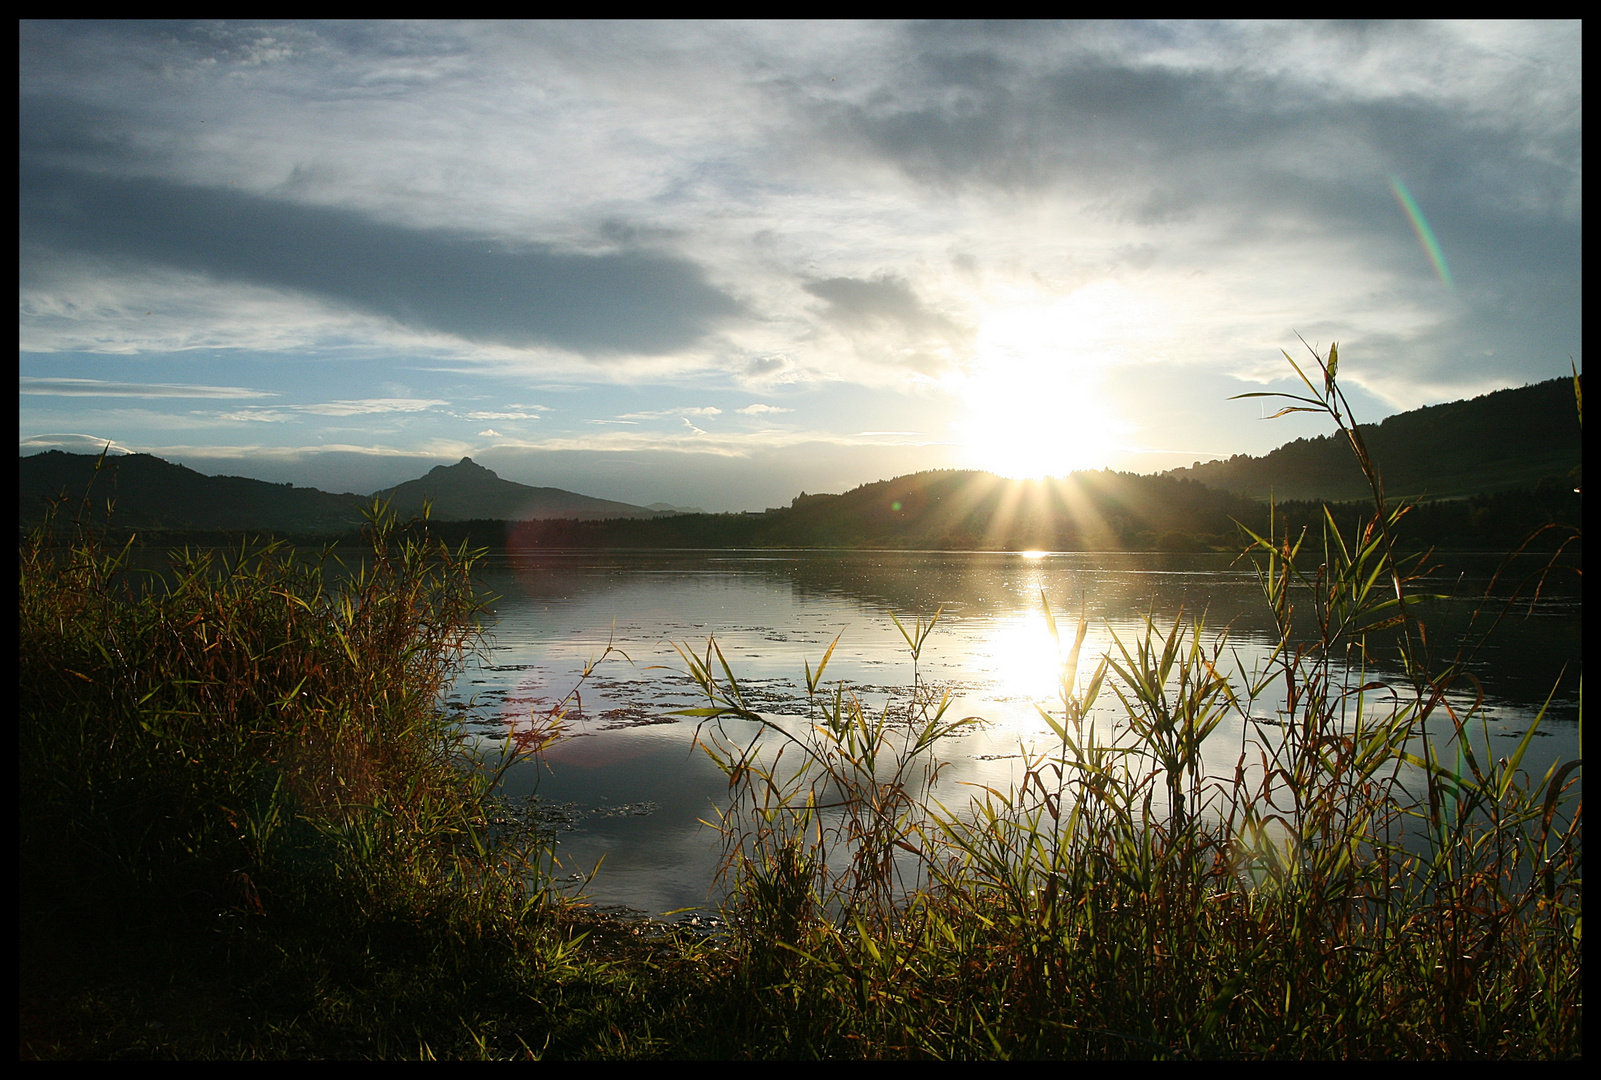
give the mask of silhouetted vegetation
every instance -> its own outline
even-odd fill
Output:
[[[1064,480],[1010,481],[982,472],[944,470],[921,473],[867,485],[842,495],[802,495],[789,506],[758,514],[684,514],[650,520],[433,522],[435,535],[495,550],[586,548],[659,549],[778,548],[875,548],[929,550],[1056,550],[1223,551],[1235,548],[1238,526],[1265,531],[1270,511],[1265,503],[1214,491],[1192,481],[1114,472],[1078,473]],[[1577,524],[1581,508],[1580,495],[1565,485],[1549,481],[1532,491],[1505,491],[1417,505],[1397,524],[1397,538],[1408,545],[1484,551],[1510,549],[1544,524]],[[1276,505],[1278,518],[1294,527],[1322,528],[1324,503],[1292,501]],[[1371,514],[1364,502],[1330,504],[1329,509],[1344,529]],[[1559,538],[1543,535],[1531,549],[1548,550]]]
[[[345,571],[277,544],[247,548],[227,557],[177,552],[170,580],[142,587],[118,550],[81,531],[63,548],[41,527],[20,550],[19,806],[23,1057],[401,1057],[482,1054],[486,1032],[475,1019],[514,1002],[536,1051],[591,1054],[651,1015],[647,1002],[592,954],[579,956],[572,907],[550,892],[544,841],[492,800],[495,765],[471,754],[440,696],[466,649],[475,647],[479,603],[467,552],[396,537],[392,519],[373,517],[362,567]],[[504,748],[506,762],[538,750],[546,734],[531,733]]]
[[[527,486],[503,479],[490,470],[465,457],[452,466],[436,466],[425,476],[375,493],[374,497],[386,501],[398,516],[421,515],[426,507],[432,520],[493,519],[502,520],[555,519],[650,518],[657,513],[646,508],[619,502],[594,498],[555,488]]]
[[[1580,427],[1574,412],[1573,381],[1562,378],[1405,412],[1359,428],[1370,452],[1381,465],[1385,489],[1392,497],[1437,500],[1508,490],[1533,490],[1544,482],[1578,488],[1582,452]],[[1260,499],[1336,502],[1367,498],[1367,484],[1344,435],[1336,434],[1289,442],[1261,458],[1242,455],[1172,471],[1163,475],[1196,480],[1210,487]]]
[[[77,518],[85,525],[94,520],[103,528],[114,519],[117,531],[212,531],[229,534],[247,530],[285,534],[335,534],[358,529],[368,498],[239,477],[208,476],[147,454],[101,457],[52,451],[19,458],[19,521],[24,532],[37,527],[50,517],[50,508],[64,496],[90,501]],[[105,509],[108,500],[116,504],[115,518],[108,518]]]
[[[1040,481],[1010,481],[977,471],[938,470],[868,484],[842,494],[804,494],[767,513],[673,514],[507,481],[467,459],[380,493],[400,516],[421,515],[426,504],[439,534],[493,549],[541,547],[693,548],[850,547],[944,550],[1226,550],[1235,543],[1236,522],[1261,530],[1270,493],[1293,523],[1317,524],[1324,503],[1353,503],[1336,511],[1342,523],[1362,515],[1368,492],[1343,436],[1295,440],[1261,459],[1242,456],[1155,476],[1099,471]],[[1554,381],[1405,413],[1360,428],[1374,456],[1389,463],[1385,490],[1419,505],[1398,527],[1408,542],[1478,550],[1507,547],[1545,523],[1577,521],[1581,447],[1569,381]],[[65,492],[80,495],[95,478],[95,500],[112,537],[137,536],[142,544],[233,543],[246,536],[269,535],[304,543],[336,540],[357,545],[363,498],[234,477],[208,477],[144,454],[109,459],[97,478],[94,457],[52,451],[20,460],[20,521],[24,531],[40,523],[50,502]],[[115,518],[103,514],[107,500],[115,500]]]
[[[114,533],[150,532],[166,537],[215,535],[270,534],[283,538],[324,538],[353,533],[361,526],[363,510],[377,497],[399,516],[421,515],[426,505],[435,520],[479,519],[653,517],[657,511],[546,487],[531,487],[504,480],[466,458],[452,466],[438,466],[422,477],[369,496],[338,494],[239,477],[208,476],[144,453],[112,457],[51,452],[19,458],[20,523],[25,531],[44,522],[50,506],[64,496],[80,497],[88,490],[95,520]],[[115,514],[106,513],[107,504],[115,504]]]
[[[825,688],[830,649],[805,675],[812,711],[807,727],[784,726],[751,709],[714,641],[680,652],[705,694],[708,751],[728,775],[732,802],[722,820],[739,959],[728,998],[727,1047],[760,1056],[1204,1058],[1208,1057],[1579,1056],[1582,1052],[1582,812],[1575,759],[1532,779],[1518,770],[1530,736],[1509,757],[1488,761],[1477,712],[1444,705],[1461,669],[1432,666],[1419,615],[1423,563],[1396,550],[1404,509],[1387,499],[1360,434],[1348,440],[1374,496],[1367,519],[1345,533],[1330,519],[1308,536],[1274,521],[1248,547],[1280,641],[1265,669],[1228,676],[1228,637],[1188,615],[1145,629],[1080,669],[1086,622],[1063,648],[1059,701],[1040,714],[1058,739],[1054,749],[1025,756],[1021,781],[1006,790],[982,789],[957,813],[927,796],[944,738],[968,725],[917,681],[916,664],[939,617],[901,624],[914,669],[910,698],[871,713],[850,693]],[[1236,768],[1219,775],[1202,768],[1202,747],[1229,716],[1245,724]],[[1350,409],[1337,389],[1334,347],[1301,401],[1339,421]],[[1401,649],[1404,674],[1388,683],[1364,665],[1372,634]],[[1091,721],[1090,705],[1104,692],[1116,694],[1127,731]],[[1281,708],[1269,704],[1269,687],[1287,687]]]
[[[1264,669],[1229,675],[1227,638],[1183,612],[1079,663],[1087,625],[1061,641],[1060,698],[1040,713],[1056,741],[1023,762],[1020,783],[952,811],[927,797],[945,737],[965,726],[918,676],[939,615],[902,624],[912,664],[911,695],[875,712],[825,678],[832,648],[805,670],[809,723],[789,726],[752,709],[713,640],[680,651],[705,696],[700,743],[729,776],[724,835],[731,934],[719,942],[594,917],[552,889],[549,837],[493,796],[499,769],[560,737],[560,706],[486,762],[467,748],[439,693],[477,637],[473,552],[441,541],[437,527],[370,514],[361,562],[346,568],[276,543],[174,557],[170,575],[143,586],[97,530],[40,523],[19,548],[19,809],[23,1057],[1298,1057],[1582,1057],[1582,803],[1577,759],[1532,778],[1520,768],[1541,716],[1510,755],[1492,760],[1479,732],[1482,703],[1451,704],[1466,678],[1444,643],[1425,640],[1417,606],[1431,586],[1404,542],[1409,510],[1387,497],[1359,432],[1344,431],[1373,497],[1364,516],[1342,508],[1302,527],[1277,510],[1244,537],[1278,641]],[[958,536],[977,523],[1016,546],[1052,546],[1068,509],[1080,543],[1100,529],[1126,543],[1164,506],[1190,531],[1210,530],[1217,507],[1197,484],[1104,474],[1028,487],[969,473],[930,473],[796,504],[743,527],[808,531],[816,543]],[[1232,774],[1208,774],[1201,749],[1228,716],[1247,731]],[[1333,349],[1302,400],[1344,423]],[[1365,661],[1375,649],[1400,650],[1400,675],[1385,681]],[[1107,693],[1119,699],[1120,727],[1092,723],[1090,705]],[[1549,489],[1505,513],[1566,512]],[[614,527],[701,529],[694,517]]]

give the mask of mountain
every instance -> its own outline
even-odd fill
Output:
[[[1454,498],[1514,489],[1532,490],[1543,480],[1577,480],[1582,441],[1572,379],[1558,379],[1397,414],[1376,425],[1361,425],[1359,430],[1372,458],[1378,463],[1387,495],[1405,498]],[[1211,488],[1260,499],[1345,501],[1368,498],[1369,490],[1346,437],[1337,433],[1312,439],[1296,439],[1260,458],[1242,455],[1166,472],[1172,478],[1195,480]]]
[[[490,470],[465,457],[455,465],[434,467],[426,476],[374,493],[377,498],[388,499],[393,509],[403,517],[420,515],[425,501],[432,500],[432,519],[444,521],[487,520],[520,521],[535,519],[574,519],[651,518],[658,512],[646,507],[594,498],[554,488],[527,486],[503,479]]]
[[[283,534],[348,534],[359,527],[372,496],[338,494],[239,477],[207,475],[144,453],[105,458],[97,475],[97,456],[51,451],[19,458],[19,523],[26,529],[42,520],[49,503],[65,494],[71,501],[70,514],[88,491],[99,521],[109,498],[115,501],[114,524],[121,528],[145,531],[272,532]],[[433,500],[432,518],[441,522],[478,519],[521,520],[537,517],[568,519],[649,518],[657,512],[629,504],[596,499],[553,488],[530,487],[510,482],[465,458],[454,466],[437,466],[424,477],[378,492],[401,517],[420,515],[425,498]]]
[[[88,492],[99,521],[108,500],[115,500],[114,522],[120,527],[139,530],[272,531],[291,533],[345,532],[359,526],[366,499],[356,495],[338,494],[233,476],[208,476],[144,453],[105,458],[98,476],[95,468],[98,457],[51,450],[19,459],[20,522],[25,528],[42,520],[48,504],[64,494],[70,499],[69,514]]]
[[[507,481],[467,458],[378,493],[403,517],[416,516],[431,499],[432,519],[481,543],[550,546],[686,547],[787,546],[1060,550],[1205,548],[1233,543],[1236,521],[1257,521],[1270,491],[1281,502],[1307,501],[1296,513],[1316,523],[1319,501],[1365,500],[1369,493],[1347,442],[1339,435],[1293,441],[1260,458],[1241,455],[1152,476],[1101,471],[1042,481],[1009,481],[981,471],[937,470],[868,484],[840,495],[800,495],[787,507],[756,514],[703,514],[663,505],[644,507]],[[1498,546],[1549,520],[1577,522],[1581,439],[1571,381],[1563,379],[1403,413],[1360,429],[1393,497],[1436,500],[1411,516],[1429,542]],[[117,526],[145,531],[276,532],[280,534],[352,533],[370,499],[235,477],[209,477],[147,455],[107,458],[93,489],[96,502],[115,496]],[[40,520],[48,502],[63,493],[79,499],[95,475],[96,457],[51,451],[19,459],[21,521],[24,528]],[[502,522],[521,522],[508,534]]]
[[[1235,523],[1266,512],[1250,500],[1175,478],[1101,471],[1039,481],[1016,481],[972,470],[934,470],[865,485],[843,494],[800,495],[787,507],[742,514],[680,514],[655,520],[571,521],[543,520],[514,528],[503,542],[515,547],[615,547],[634,548],[827,547],[968,550],[1204,550],[1236,540]],[[495,538],[475,532],[473,542],[496,542]]]
[[[943,470],[907,475],[862,486],[844,494],[800,495],[791,505],[762,512],[670,515],[655,519],[537,520],[512,524],[479,521],[436,524],[432,533],[450,542],[527,552],[539,549],[592,548],[647,549],[828,548],[909,550],[1240,551],[1242,524],[1261,535],[1269,528],[1267,503],[1207,487],[1192,480],[1104,471],[1038,481],[1015,481],[982,472]],[[1509,490],[1423,503],[1406,516],[1395,537],[1405,545],[1472,551],[1505,551],[1524,544],[1539,527],[1550,522],[1574,524],[1580,520],[1580,496],[1565,484],[1542,484],[1534,489]],[[1274,531],[1319,533],[1326,513],[1322,502],[1279,501]],[[1359,500],[1328,507],[1343,536],[1355,536],[1367,525],[1372,505]],[[1548,553],[1572,538],[1572,529],[1559,529],[1530,544],[1527,550]]]
[[[841,495],[801,495],[787,507],[756,518],[755,535],[765,543],[785,539],[811,546],[880,546],[928,548],[1081,550],[1155,546],[1184,537],[1233,535],[1232,518],[1246,515],[1253,507],[1244,499],[1210,490],[1195,482],[1109,471],[1075,473],[1069,477],[1020,482],[973,470],[934,470],[865,485]]]

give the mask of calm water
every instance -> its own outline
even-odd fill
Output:
[[[586,891],[595,902],[655,914],[690,907],[706,908],[720,852],[715,832],[702,825],[726,801],[726,779],[695,745],[696,722],[670,713],[704,704],[673,645],[703,651],[713,634],[754,709],[801,725],[807,713],[803,661],[816,664],[839,637],[824,683],[843,683],[874,709],[906,701],[914,665],[892,615],[906,624],[944,609],[917,666],[917,677],[953,695],[955,716],[980,715],[988,724],[948,743],[941,756],[951,763],[935,793],[948,807],[964,806],[974,783],[1008,787],[1022,754],[1047,751],[1054,742],[1034,706],[1053,702],[1059,659],[1042,611],[1042,592],[1067,634],[1081,609],[1091,621],[1080,672],[1087,675],[1114,635],[1130,643],[1147,614],[1169,627],[1179,611],[1203,613],[1208,632],[1229,628],[1229,660],[1250,669],[1266,655],[1272,628],[1252,569],[1224,556],[1080,553],[1050,555],[869,552],[573,553],[488,561],[484,578],[497,594],[488,648],[458,679],[453,697],[467,703],[486,747],[575,689],[567,736],[548,752],[544,766],[518,766],[504,786],[513,800],[536,794],[558,836],[562,874],[584,876],[605,858]],[[1469,667],[1485,685],[1490,748],[1497,757],[1510,752],[1567,664],[1552,714],[1525,760],[1531,773],[1577,754],[1580,599],[1575,595],[1505,621]],[[1438,649],[1465,629],[1475,603],[1437,604],[1428,615],[1428,639]],[[1247,733],[1244,721],[1226,719],[1208,743],[1209,763],[1230,773]],[[1116,732],[1120,710],[1109,688],[1096,707],[1097,722]],[[1457,590],[1466,597],[1481,594],[1490,566],[1470,567]],[[610,643],[624,654],[610,657],[579,687],[583,667]],[[1280,701],[1264,697],[1253,714],[1270,717]]]

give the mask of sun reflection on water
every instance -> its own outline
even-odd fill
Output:
[[[1032,609],[998,617],[975,650],[974,662],[1000,688],[1007,699],[1020,702],[1031,702],[1055,714],[1061,713],[1062,678],[1082,680],[1087,677],[1104,648],[1093,628],[1082,646],[1075,673],[1064,671],[1067,655],[1071,648],[1076,621],[1059,617],[1058,628],[1061,640],[1053,639],[1043,607],[1036,604]],[[1040,726],[1037,715],[1028,709],[1028,716],[1016,716],[1013,722],[1035,728]]]

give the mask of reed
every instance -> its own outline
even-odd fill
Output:
[[[1521,765],[1539,720],[1506,759],[1490,760],[1479,699],[1456,705],[1476,638],[1455,649],[1426,635],[1430,563],[1396,540],[1407,507],[1392,505],[1342,396],[1333,346],[1288,407],[1323,413],[1350,442],[1373,493],[1366,521],[1290,532],[1278,515],[1242,541],[1278,630],[1268,661],[1246,672],[1233,665],[1227,634],[1192,611],[1121,636],[1079,676],[1089,623],[1047,624],[1064,654],[1056,702],[1039,707],[1052,743],[1025,761],[1017,783],[948,807],[934,796],[946,738],[973,724],[924,681],[920,665],[941,617],[898,622],[912,665],[911,693],[875,712],[825,675],[838,641],[805,674],[811,714],[800,724],[757,713],[714,640],[680,655],[704,693],[699,740],[729,779],[722,829],[731,937],[721,943],[598,918],[551,887],[554,856],[535,831],[503,828],[492,805],[497,778],[560,735],[560,707],[490,761],[468,751],[439,695],[479,637],[472,553],[430,541],[426,521],[404,528],[375,506],[360,567],[263,543],[227,556],[176,552],[165,577],[142,577],[91,528],[34,531],[19,549],[19,797],[24,1057],[1447,1057],[1582,1056],[1582,800],[1577,759],[1530,777]],[[1232,771],[1205,768],[1224,721],[1245,726]]]
[[[814,723],[801,733],[751,711],[714,641],[683,657],[709,702],[697,715],[707,752],[729,777],[731,802],[721,821],[739,962],[726,984],[731,1054],[888,1057],[1572,1057],[1582,1053],[1582,812],[1577,759],[1530,778],[1519,767],[1544,713],[1507,759],[1486,761],[1482,700],[1461,709],[1447,696],[1463,679],[1460,658],[1434,665],[1421,612],[1429,596],[1426,558],[1399,552],[1395,530],[1407,507],[1391,505],[1339,388],[1334,346],[1305,385],[1286,410],[1320,411],[1347,437],[1370,485],[1373,513],[1352,536],[1327,515],[1320,536],[1244,533],[1279,636],[1266,665],[1230,672],[1226,637],[1190,614],[1119,640],[1081,686],[1076,675],[1088,624],[1079,620],[1054,710],[1042,710],[1057,747],[1030,760],[1010,791],[988,790],[954,811],[927,798],[942,737],[964,725],[925,693],[914,667],[935,620],[906,635],[914,666],[912,699],[873,716],[845,688],[820,688],[830,652],[807,678]],[[1248,731],[1231,774],[1207,774],[1200,748],[1232,714]],[[1111,689],[1128,728],[1116,738],[1088,719],[1096,697]],[[1377,675],[1376,650],[1398,642],[1399,677]]]
[[[306,557],[275,543],[243,546],[231,555],[175,551],[161,576],[135,572],[128,549],[102,548],[98,529],[36,530],[19,549],[19,825],[22,895],[23,1057],[298,1057],[477,1056],[653,1045],[618,1015],[630,1005],[641,1017],[640,992],[581,949],[589,927],[551,885],[551,852],[528,831],[497,829],[486,802],[505,767],[539,750],[561,719],[553,714],[539,734],[507,743],[498,762],[466,746],[441,694],[478,637],[477,615],[486,599],[472,581],[473,553],[429,541],[424,523],[406,529],[375,505],[360,565],[341,567],[327,552]]]

